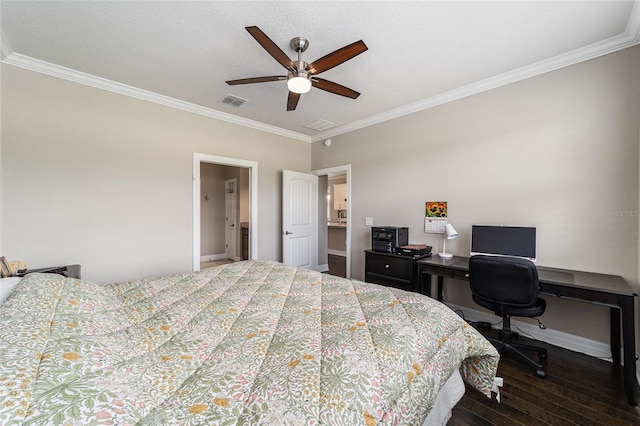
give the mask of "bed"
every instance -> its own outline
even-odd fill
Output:
[[[399,425],[442,424],[460,395],[461,379],[490,398],[499,358],[494,347],[446,306],[423,295],[342,278],[262,260],[248,260],[188,273],[105,285],[49,274],[30,274],[19,282],[0,309],[0,424],[207,425]],[[453,401],[441,401],[451,387]]]

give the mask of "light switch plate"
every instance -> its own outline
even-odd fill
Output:
[[[365,220],[365,226],[373,226],[373,218],[371,217],[366,217]]]

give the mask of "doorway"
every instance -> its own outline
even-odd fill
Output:
[[[318,256],[319,268],[331,274],[351,278],[351,164],[316,170],[311,172],[319,177],[319,209]]]
[[[257,206],[258,192],[258,166],[256,162],[238,159],[194,153],[193,162],[193,263],[192,267],[194,271],[201,269],[201,262],[209,260],[217,261],[216,256],[221,260],[230,257],[234,260],[240,260],[245,257],[255,260],[258,256]],[[236,178],[235,192],[236,196],[236,210],[245,212],[235,215],[236,220],[227,222],[227,192],[229,188],[226,182],[231,174],[236,174],[230,178]],[[220,235],[215,239],[224,241],[225,247],[220,248],[213,245],[205,245],[206,241],[205,233],[209,224],[222,230],[210,232]],[[226,239],[227,227],[235,228],[234,249],[228,250]],[[208,178],[203,179],[202,170],[214,170],[210,183]],[[244,257],[240,249],[244,239],[247,246]],[[216,215],[220,215],[220,220],[215,219]],[[203,217],[203,212],[211,216]],[[238,230],[238,223],[242,231]]]

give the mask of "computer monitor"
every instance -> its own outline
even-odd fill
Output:
[[[471,250],[471,255],[486,255],[520,257],[536,262],[536,227],[472,225]]]

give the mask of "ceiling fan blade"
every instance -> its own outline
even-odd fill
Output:
[[[276,81],[282,80],[286,79],[286,76],[264,76],[266,77],[261,77],[249,78],[233,80],[226,81],[227,84],[232,85],[245,84],[258,83]]]
[[[307,65],[307,69],[310,74],[319,74],[345,62],[369,49],[362,40],[353,43],[326,55],[319,59]]]
[[[360,95],[360,93],[341,85],[328,80],[322,79],[314,76],[312,79],[312,85],[317,88],[328,92],[355,99]]]
[[[289,91],[287,103],[287,111],[291,111],[296,109],[298,102],[300,98],[300,94]]]
[[[264,49],[278,62],[284,67],[288,69],[296,70],[297,69],[294,63],[272,40],[263,32],[256,26],[244,27]]]

